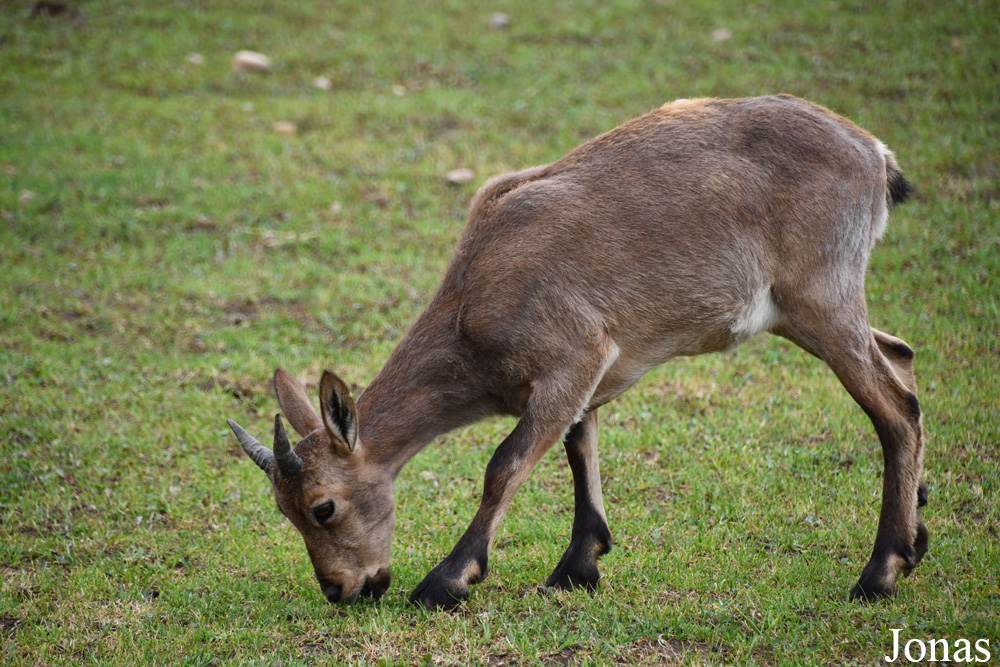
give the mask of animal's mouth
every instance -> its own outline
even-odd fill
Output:
[[[360,595],[370,599],[378,599],[382,597],[388,589],[391,582],[391,575],[388,568],[382,568],[372,577],[367,578],[360,590]]]

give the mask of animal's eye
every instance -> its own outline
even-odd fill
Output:
[[[313,513],[315,517],[321,524],[333,516],[335,507],[333,502],[326,502],[314,508]]]

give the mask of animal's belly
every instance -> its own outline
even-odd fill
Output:
[[[629,389],[644,375],[652,368],[667,360],[648,360],[642,361],[631,358],[619,356],[615,363],[607,370],[598,384],[587,407],[598,407],[613,400]]]
[[[602,405],[622,394],[650,370],[676,356],[692,356],[731,349],[782,322],[784,318],[771,296],[769,286],[760,286],[744,301],[722,312],[712,313],[698,312],[691,317],[673,316],[655,324],[647,322],[645,333],[638,327],[610,332],[619,352],[617,359],[605,372],[598,384],[590,402],[591,407]]]

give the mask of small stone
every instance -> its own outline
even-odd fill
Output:
[[[20,201],[22,205],[26,205],[36,199],[37,195],[33,192],[26,189],[21,191],[20,196]]]
[[[407,88],[404,85],[398,84],[392,87],[393,94],[400,97],[405,96],[407,92]]]
[[[339,201],[335,201],[331,203],[329,208],[330,214],[337,215],[341,213],[343,209],[343,204]]]
[[[204,62],[204,57],[201,55],[203,54],[195,53],[188,54],[186,59],[188,63],[195,66],[201,66]]]
[[[297,133],[297,126],[294,122],[286,121],[278,121],[273,124],[273,129],[276,133],[289,135]]]
[[[498,30],[503,29],[508,27],[510,23],[510,18],[507,14],[500,12],[496,12],[489,17],[489,26],[491,29]]]
[[[233,63],[233,69],[236,71],[256,71],[265,72],[270,71],[272,63],[269,57],[261,53],[245,50],[241,50],[234,56]]]
[[[328,90],[332,89],[332,81],[328,77],[324,76],[320,76],[315,78],[312,82],[313,86],[322,90]]]
[[[455,184],[464,184],[470,182],[475,178],[475,174],[471,169],[465,168],[460,168],[447,172],[445,175],[445,179],[448,183]]]
[[[719,42],[726,41],[732,38],[733,34],[731,30],[726,28],[720,28],[713,31],[711,35],[713,40]]]

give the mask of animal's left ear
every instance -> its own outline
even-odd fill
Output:
[[[317,429],[321,428],[322,424],[301,384],[283,369],[277,368],[274,375],[274,387],[278,402],[285,416],[299,435],[304,438]]]
[[[343,448],[342,453],[348,454],[354,451],[357,443],[357,416],[355,404],[345,383],[330,371],[324,371],[320,384],[320,402],[322,418],[325,427],[330,434],[335,446],[339,449]]]

